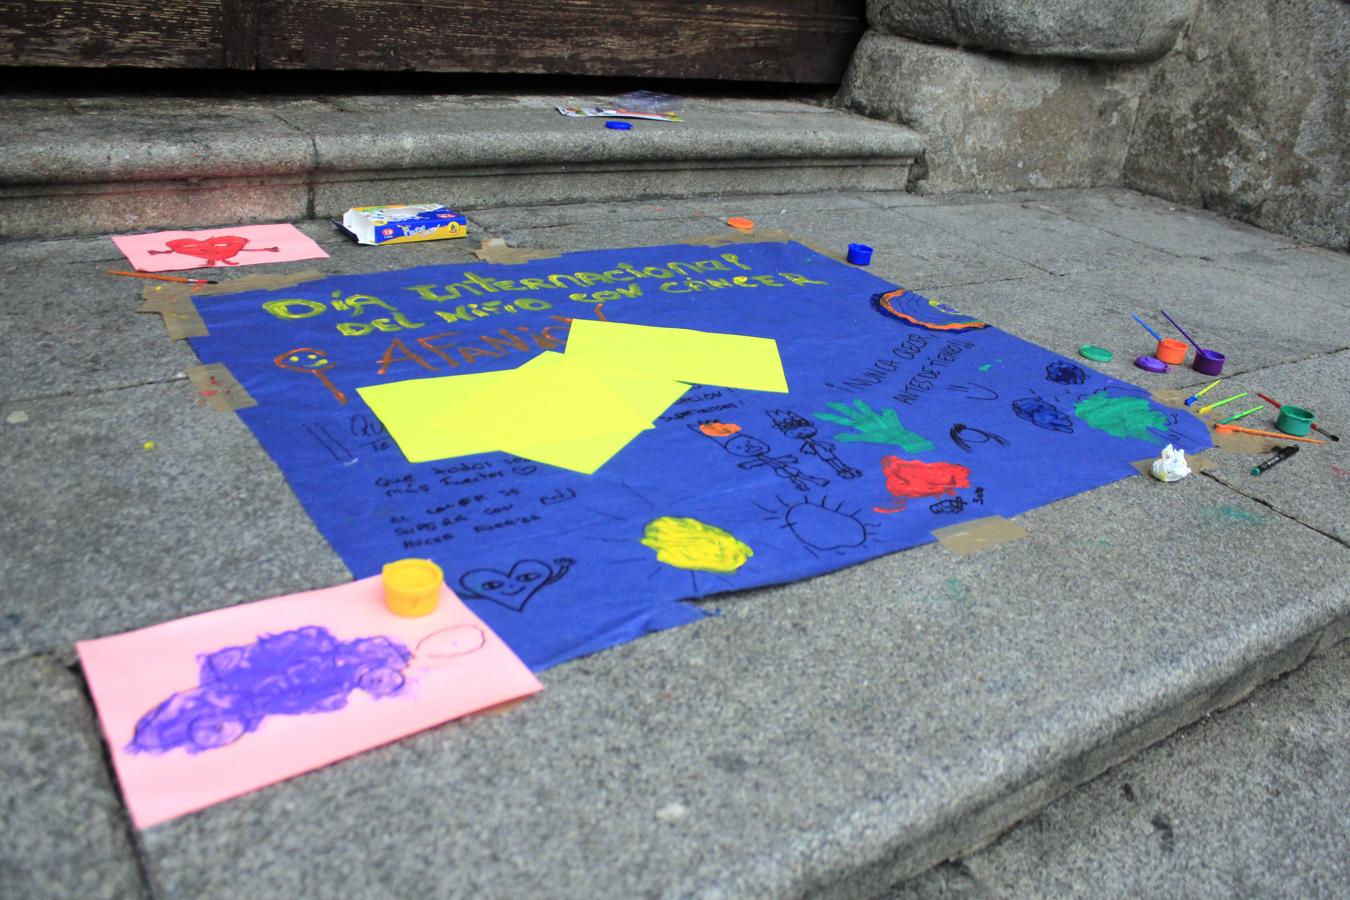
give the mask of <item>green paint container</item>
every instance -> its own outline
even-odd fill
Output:
[[[1280,410],[1276,424],[1279,430],[1294,436],[1305,436],[1309,434],[1314,417],[1313,412],[1296,406],[1284,405]]]

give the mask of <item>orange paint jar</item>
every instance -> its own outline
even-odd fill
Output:
[[[1189,346],[1181,341],[1173,339],[1163,339],[1158,342],[1154,356],[1159,360],[1170,365],[1184,364]]]

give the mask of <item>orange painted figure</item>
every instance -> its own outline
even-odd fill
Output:
[[[314,374],[342,405],[348,402],[345,393],[335,386],[326,372],[334,366],[325,351],[302,347],[278,355],[273,361],[281,369]]]
[[[726,423],[718,421],[709,421],[699,424],[699,429],[702,433],[710,437],[724,437],[736,434],[741,430],[741,426],[733,423]]]

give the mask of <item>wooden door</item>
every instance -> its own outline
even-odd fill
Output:
[[[721,0],[707,3],[682,0],[337,0],[104,0],[0,0],[0,62],[22,66],[399,71],[552,74],[822,84],[838,83],[864,26],[864,0]]]

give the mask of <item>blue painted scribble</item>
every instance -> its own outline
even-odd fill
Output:
[[[360,689],[376,699],[398,694],[405,682],[403,671],[413,656],[405,646],[383,635],[340,642],[325,627],[309,626],[277,634],[261,635],[255,643],[227,648],[199,656],[199,685],[173,694],[139,719],[128,751],[162,754],[182,746],[190,754],[227,745],[256,730],[267,716],[330,712],[345,708],[350,692]]]
[[[1056,407],[1038,398],[1023,398],[1012,402],[1013,412],[1020,418],[1043,429],[1072,434],[1073,424],[1071,419]]]
[[[1075,385],[1084,384],[1086,380],[1086,372],[1080,367],[1073,363],[1066,360],[1055,360],[1047,365],[1045,378],[1050,381],[1065,385]]]

